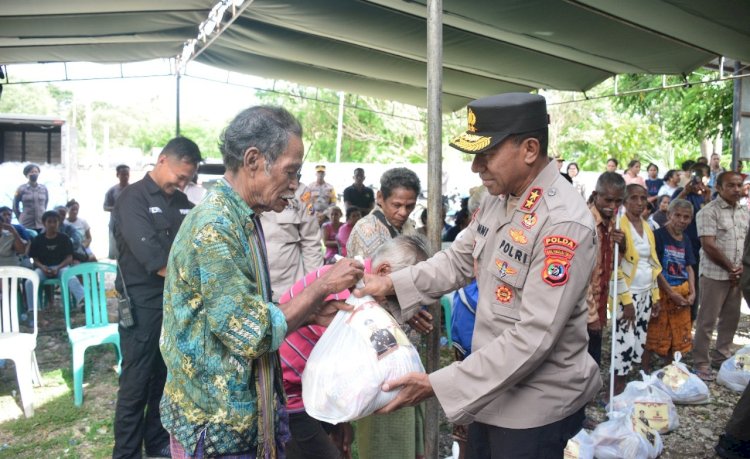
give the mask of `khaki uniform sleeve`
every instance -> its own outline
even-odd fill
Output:
[[[594,231],[574,221],[548,227],[537,241],[548,235],[563,235],[579,242],[574,255],[570,262],[567,281],[552,286],[542,279],[547,267],[544,250],[536,250],[532,257],[519,302],[515,324],[475,351],[466,359],[430,374],[429,378],[438,399],[450,422],[467,423],[473,421],[477,413],[503,392],[509,390],[520,384],[544,362],[560,341],[562,333],[577,308],[582,308],[596,254]],[[495,285],[480,285],[480,309],[494,307],[487,297],[493,293]],[[444,270],[457,276],[458,270],[454,268]],[[502,315],[503,311],[493,311],[492,315]],[[417,285],[417,290],[422,290],[421,285]],[[580,309],[577,314],[586,313]]]
[[[432,303],[446,293],[457,289],[467,284],[474,276],[473,270],[474,260],[472,253],[476,234],[476,223],[472,222],[470,226],[465,229],[449,248],[438,253],[428,260],[411,267],[395,272],[391,276],[401,310],[403,319],[408,320],[418,312],[420,305]]]

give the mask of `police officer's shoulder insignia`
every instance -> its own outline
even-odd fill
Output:
[[[530,190],[528,194],[524,199],[520,209],[527,212],[531,212],[537,205],[541,197],[543,192],[542,188],[535,187]]]
[[[524,228],[528,229],[532,229],[537,223],[538,219],[536,213],[532,212],[533,213],[525,214],[522,218],[522,219],[521,223]]]
[[[557,286],[564,285],[569,280],[569,273],[570,263],[575,254],[575,250],[578,245],[577,241],[569,237],[560,235],[545,236],[543,240],[545,257],[545,264],[541,274],[544,282],[552,286]]]
[[[497,287],[495,294],[498,301],[502,303],[508,303],[512,300],[513,296],[513,290],[505,285],[501,285]]]
[[[528,242],[528,239],[523,231],[523,230],[511,228],[509,230],[509,234],[512,239],[517,243],[524,245]]]
[[[545,265],[542,271],[542,278],[545,283],[554,287],[566,284],[569,277],[568,273],[570,264],[568,260],[566,260],[555,258],[545,258]]]

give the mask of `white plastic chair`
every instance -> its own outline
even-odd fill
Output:
[[[0,297],[0,359],[9,359],[14,361],[16,369],[18,384],[25,416],[29,417],[33,416],[33,393],[32,384],[41,385],[41,378],[35,354],[37,331],[37,315],[39,278],[35,271],[26,268],[2,266],[0,270],[0,287],[2,291]],[[19,305],[25,310],[26,306],[23,301],[19,302],[19,284],[27,279],[31,280],[34,287],[25,293],[33,297],[33,333],[21,332],[19,326]]]

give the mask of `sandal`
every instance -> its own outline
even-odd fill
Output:
[[[701,368],[703,369],[694,368],[693,371],[699,378],[705,382],[711,382],[716,380],[715,376],[713,372],[710,368]]]

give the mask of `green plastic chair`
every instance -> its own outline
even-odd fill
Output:
[[[109,322],[108,318],[105,287],[105,278],[108,273],[116,274],[116,265],[92,262],[80,264],[67,270],[62,276],[61,283],[67,334],[72,348],[72,364],[75,406],[81,406],[83,402],[83,388],[84,358],[85,350],[91,346],[110,343],[115,346],[118,354],[117,372],[120,373],[122,358],[118,328],[118,324]],[[71,329],[70,311],[71,307],[71,297],[68,286],[68,280],[74,276],[79,276],[83,279],[82,283],[85,295],[85,305],[86,325]]]

